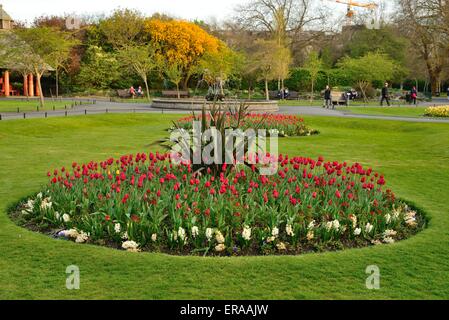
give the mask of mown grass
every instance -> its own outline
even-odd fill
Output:
[[[420,106],[414,107],[406,106],[399,107],[395,106],[391,107],[355,107],[352,106],[348,107],[341,107],[337,108],[338,110],[350,113],[357,114],[369,115],[382,116],[387,116],[410,117],[414,117],[416,118],[423,117],[427,107],[418,107]]]
[[[149,150],[146,146],[164,135],[170,120],[177,119],[175,115],[110,115],[32,120],[4,121],[0,123],[0,234],[0,299],[263,299],[438,299],[449,298],[448,232],[449,216],[447,183],[449,179],[449,125],[370,120],[311,117],[304,117],[310,125],[322,133],[316,137],[281,139],[279,151],[293,155],[324,156],[329,159],[355,161],[372,166],[385,173],[389,185],[399,196],[412,201],[427,211],[431,219],[428,229],[409,239],[392,245],[292,257],[286,256],[223,258],[180,257],[157,254],[137,254],[55,240],[20,228],[12,223],[6,213],[7,207],[21,198],[38,190],[47,180],[46,173],[49,168],[70,164],[74,161],[102,160],[110,156]],[[372,291],[365,288],[365,270],[368,265],[378,265],[381,273],[381,289]],[[66,267],[73,264],[79,266],[81,273],[81,289],[72,291],[65,289]]]
[[[49,98],[45,98],[45,108],[40,108],[39,100],[35,99],[35,98],[27,100],[26,98],[16,99],[0,99],[0,113],[22,112],[43,111],[49,111],[54,109],[57,110],[65,109],[65,108],[69,109],[75,104],[75,100],[71,101],[67,100],[53,100]],[[76,102],[78,105],[79,101]]]

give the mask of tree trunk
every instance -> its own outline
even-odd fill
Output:
[[[429,80],[430,80],[431,90],[432,96],[435,96],[437,92],[438,88],[438,81],[439,75],[438,73],[434,71],[429,71],[430,75]]]
[[[265,88],[266,100],[268,101],[270,100],[268,86],[268,79],[265,79]]]
[[[146,89],[147,98],[150,103],[151,99],[149,88],[148,81],[148,80],[146,76],[143,78]]]
[[[180,99],[181,98],[180,93],[179,87],[179,83],[176,83],[177,95],[178,99]]]
[[[45,107],[45,103],[44,99],[43,92],[41,84],[41,77],[42,75],[37,72],[36,73],[37,83],[39,87],[40,105],[41,108],[43,109]]]
[[[183,90],[188,90],[188,83],[191,77],[191,75],[189,71],[186,75],[186,77],[185,77],[183,82],[182,85]]]
[[[314,81],[312,81],[311,86],[311,91],[310,102],[312,102],[314,97]]]
[[[27,98],[27,101],[29,101],[29,94],[28,81],[29,83],[28,77],[28,73],[24,74],[22,74],[24,81],[24,92]]]
[[[438,81],[439,81],[442,70],[442,67],[440,66],[433,66],[431,62],[429,58],[426,64],[429,76],[430,84],[431,86],[432,96],[436,94],[438,86]]]
[[[359,82],[359,86],[361,91],[362,91],[362,95],[365,103],[367,103],[366,90],[364,89],[364,85],[365,86],[363,82]]]
[[[56,68],[55,72],[56,70],[56,98],[59,98],[59,68]]]

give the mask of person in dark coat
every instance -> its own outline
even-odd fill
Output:
[[[327,85],[325,90],[324,93],[324,107],[327,108],[334,108],[332,101],[332,93],[331,89],[329,85]]]
[[[417,103],[417,95],[418,93],[416,87],[413,87],[410,93],[410,103],[416,105]]]
[[[388,106],[390,106],[389,88],[389,84],[387,83],[385,83],[385,85],[382,89],[382,95],[381,102],[381,106],[383,106],[383,102],[386,101]]]

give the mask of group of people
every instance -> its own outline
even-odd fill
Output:
[[[284,88],[286,89],[282,89],[278,91],[277,95],[278,99],[286,99],[290,97],[290,93],[288,88]]]
[[[328,84],[324,92],[324,103],[323,108],[335,108],[332,100],[332,90]],[[387,82],[382,89],[381,94],[381,99],[380,103],[382,107],[385,101],[389,107],[391,105],[390,100],[389,85]],[[415,86],[410,90],[409,97],[408,101],[412,104],[417,105],[418,91]],[[353,89],[352,91],[347,93],[347,99],[352,101],[353,95]],[[449,101],[449,86],[447,89],[447,96]]]
[[[383,106],[384,101],[386,101],[388,106],[392,105],[390,103],[389,84],[387,83],[386,82],[384,86],[382,89],[382,95],[381,102],[381,106]],[[414,85],[413,88],[412,88],[407,96],[407,101],[411,104],[417,105],[418,91],[417,89]]]
[[[324,92],[324,103],[323,108],[335,109],[335,106],[332,99],[332,91],[329,85],[327,85]],[[352,89],[345,93],[344,94],[344,99],[346,99],[346,101],[353,100],[358,98],[358,92],[354,89]]]
[[[143,90],[141,86],[138,87],[137,92],[136,89],[135,90],[134,86],[131,86],[130,90],[129,88],[129,93],[131,94],[133,98],[137,96],[138,97],[143,97],[144,95],[144,94]]]

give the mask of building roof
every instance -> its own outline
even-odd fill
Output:
[[[10,17],[8,13],[6,13],[3,9],[3,5],[0,4],[0,20],[9,21],[13,21],[11,17]]]

